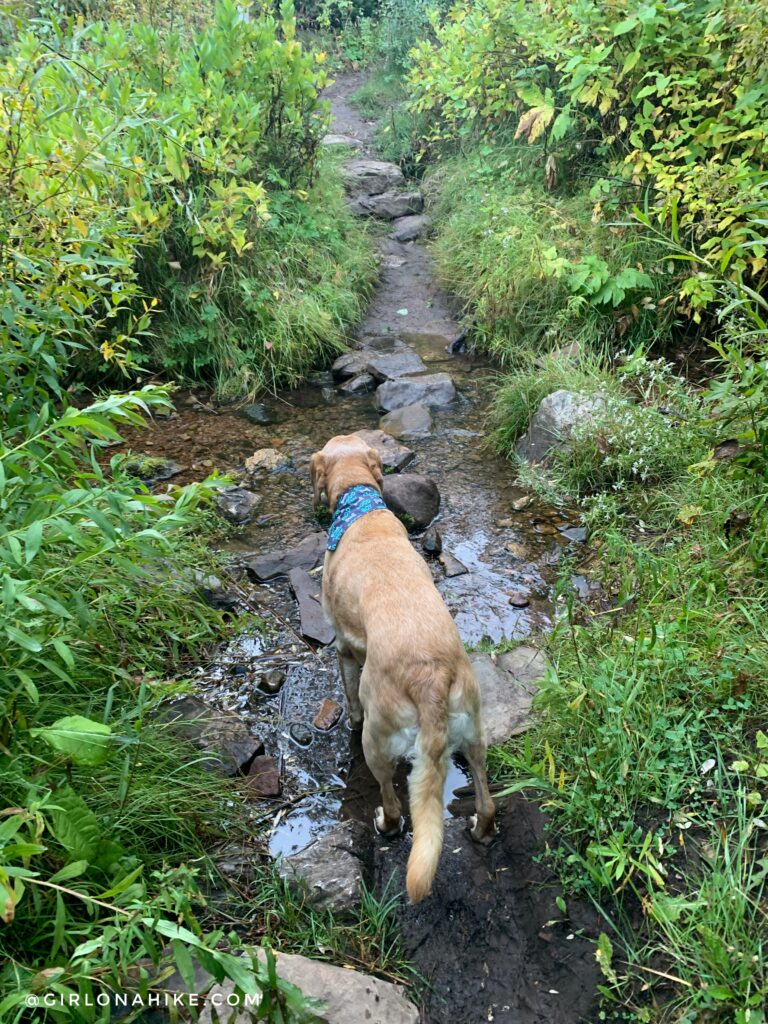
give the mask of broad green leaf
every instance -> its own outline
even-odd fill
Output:
[[[79,715],[63,717],[48,727],[29,730],[30,734],[36,738],[41,738],[58,752],[66,754],[77,764],[96,766],[103,764],[109,756],[112,731],[110,727]]]

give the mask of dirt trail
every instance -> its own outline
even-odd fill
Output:
[[[536,636],[550,628],[553,567],[572,546],[561,531],[570,525],[566,518],[533,502],[523,511],[514,511],[524,493],[513,485],[510,467],[485,446],[485,421],[496,370],[481,359],[445,351],[461,329],[447,299],[436,286],[429,253],[421,242],[394,242],[380,226],[381,277],[367,314],[353,340],[360,347],[376,339],[400,339],[419,353],[430,373],[448,371],[457,388],[458,401],[435,412],[431,435],[408,444],[417,454],[407,471],[429,475],[440,487],[442,502],[437,522],[444,546],[469,571],[449,578],[434,559],[429,564],[466,644]],[[467,800],[453,800],[453,791],[467,782],[460,765],[454,765],[446,784],[446,841],[433,895],[417,907],[403,907],[400,915],[406,954],[428,985],[422,996],[425,1024],[480,1024],[489,1020],[521,1024],[570,1024],[595,1019],[597,972],[591,935],[596,923],[587,909],[571,902],[565,915],[555,905],[560,891],[552,874],[535,861],[545,850],[545,820],[535,805],[514,797],[499,810],[500,837],[488,848],[471,843],[466,828]],[[275,760],[281,779],[282,794],[271,804],[257,804],[255,818],[274,810],[270,850],[273,855],[294,853],[347,817],[370,823],[380,795],[344,718],[328,732],[312,727],[313,716],[324,697],[345,705],[333,650],[302,638],[294,596],[284,577],[246,589],[270,627],[266,635],[244,634],[198,671],[201,694],[215,706],[237,712]],[[329,373],[320,371],[304,388],[263,400],[267,424],[248,423],[237,409],[215,408],[191,395],[180,404],[179,416],[131,439],[148,454],[170,457],[183,464],[182,481],[204,477],[213,468],[238,472],[252,451],[270,446],[290,459],[284,470],[260,477],[258,516],[231,541],[234,576],[259,553],[285,550],[319,529],[311,505],[308,460],[332,435],[378,426],[379,417],[369,395],[343,397]],[[332,131],[358,138],[369,154],[374,130],[348,101],[362,77],[344,75],[328,91],[335,120]],[[400,890],[411,839],[407,833],[397,838],[375,841],[370,880],[381,892],[392,878]],[[226,850],[241,887],[247,889],[248,850]],[[264,693],[264,675],[274,669],[283,681],[277,694]],[[524,608],[510,603],[510,596],[525,594]],[[398,778],[404,797],[405,771]]]

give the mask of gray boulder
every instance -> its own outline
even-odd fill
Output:
[[[406,997],[402,988],[394,984],[358,971],[297,955],[279,952],[275,954],[277,976],[299,988],[305,995],[324,1005],[323,1009],[316,1010],[318,1024],[418,1024],[420,1017],[419,1011]],[[235,1006],[234,983],[227,981],[211,988],[199,1019],[200,1024],[249,1024],[261,1018],[254,1003],[252,1011],[245,1006]],[[267,955],[260,949],[257,954],[263,964]]]
[[[225,775],[232,776],[245,770],[253,759],[263,748],[261,740],[253,736],[244,722],[234,714],[220,711],[196,697],[187,696],[162,705],[157,717],[175,735],[186,740],[208,755],[202,765]]]
[[[376,386],[376,380],[370,373],[364,372],[356,375],[350,378],[340,385],[338,389],[340,394],[347,395],[354,395],[365,394],[373,390]]]
[[[399,443],[390,435],[380,430],[359,430],[354,432],[371,447],[377,451],[380,457],[383,469],[388,469],[398,472],[407,466],[415,457],[415,453],[408,447]]]
[[[344,166],[342,171],[343,183],[348,194],[353,197],[368,197],[385,193],[403,186],[405,182],[404,176],[401,170],[396,164],[374,160],[362,158],[348,161]]]
[[[482,713],[489,745],[500,745],[512,737],[528,730],[535,723],[532,711],[532,700],[538,688],[536,684],[545,676],[548,666],[547,658],[543,653],[532,647],[521,646],[494,659],[489,655],[477,652],[470,654],[470,660],[482,695]]]
[[[426,437],[431,434],[433,425],[432,417],[428,408],[420,402],[391,411],[381,418],[379,424],[380,429],[396,438],[403,440],[414,440]]]
[[[366,367],[367,371],[381,381],[396,379],[406,375],[426,372],[426,366],[416,351],[410,348],[405,347],[401,350],[382,354],[375,353],[369,357]]]
[[[597,415],[604,411],[607,405],[606,397],[598,395],[592,396],[565,390],[558,390],[544,398],[532,418],[528,430],[518,441],[515,448],[516,454],[526,461],[536,463],[543,462],[552,451],[566,449],[575,428],[585,422],[593,421]]]
[[[325,554],[327,535],[322,531],[310,535],[293,547],[266,553],[244,562],[244,565],[250,576],[258,582],[263,582],[282,575],[288,575],[293,568],[300,568],[308,571],[319,565]]]
[[[328,133],[321,140],[322,145],[331,147],[344,146],[355,149],[361,149],[363,144],[359,139],[352,136],[335,133]]]
[[[438,514],[440,506],[440,494],[437,485],[428,477],[417,474],[399,474],[384,477],[383,496],[388,508],[398,516],[411,518],[414,528],[425,528]]]
[[[235,523],[247,523],[255,513],[261,501],[261,496],[248,489],[240,487],[227,487],[217,495],[216,504],[219,511],[224,517]]]
[[[334,380],[346,380],[366,371],[371,354],[363,348],[363,350],[348,352],[338,357],[332,365],[331,371]]]
[[[450,375],[443,372],[434,374],[424,374],[413,377],[400,377],[395,380],[387,381],[380,385],[376,392],[376,405],[380,411],[387,412],[417,403],[433,408],[447,406],[456,399],[456,390]]]
[[[241,411],[242,416],[251,422],[258,425],[269,425],[275,422],[275,416],[265,404],[260,402],[256,402],[243,407]]]
[[[388,220],[395,220],[404,216],[421,213],[423,206],[423,197],[419,191],[412,192],[385,192],[378,195],[364,196],[351,200],[349,204],[350,212],[355,216],[370,216]]]
[[[398,219],[394,222],[392,231],[389,236],[389,238],[399,242],[408,242],[416,239],[426,232],[431,225],[431,219],[425,215],[410,215]]]
[[[330,832],[311,843],[303,850],[280,861],[279,872],[282,878],[307,885],[309,905],[318,910],[326,909],[338,914],[349,912],[360,902],[362,885],[367,875],[372,856],[373,833],[371,828],[358,820],[350,819],[335,826]]]

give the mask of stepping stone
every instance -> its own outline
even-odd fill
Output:
[[[384,477],[383,496],[387,505],[395,514],[413,521],[414,528],[422,528],[428,526],[438,513],[440,506],[440,494],[437,485],[428,477],[417,474],[398,474]]]
[[[392,380],[406,375],[426,372],[427,368],[418,353],[410,348],[404,348],[400,351],[396,351],[389,354],[375,354],[370,357],[366,366],[366,370],[380,381]]]
[[[289,573],[289,581],[299,606],[301,634],[323,646],[332,642],[335,636],[335,631],[326,620],[322,609],[320,584],[304,570],[300,568],[294,568]]]
[[[380,411],[387,412],[417,403],[433,408],[450,405],[456,399],[456,389],[450,376],[446,372],[409,377],[402,377],[382,383],[376,391],[375,402]]]
[[[255,513],[261,501],[261,496],[246,488],[238,487],[227,487],[220,492],[216,499],[216,504],[220,513],[232,522],[241,524],[250,520]]]
[[[363,144],[360,140],[352,136],[342,134],[328,133],[321,140],[322,145],[334,147],[339,146],[346,146],[350,148],[358,149],[362,148]]]
[[[422,539],[421,544],[422,549],[427,555],[434,556],[440,555],[442,551],[442,538],[440,533],[434,525],[426,531]]]
[[[422,194],[418,192],[385,192],[378,195],[362,196],[349,202],[349,209],[353,216],[371,216],[387,220],[394,220],[407,215],[421,213],[424,204]]]
[[[242,790],[249,798],[257,800],[279,796],[281,790],[279,770],[275,759],[267,755],[259,755],[254,758]]]
[[[356,395],[365,394],[373,390],[376,386],[376,380],[369,372],[358,373],[358,374],[339,386],[338,390],[340,394],[347,395]]]
[[[317,532],[305,538],[297,545],[288,549],[269,552],[245,562],[244,565],[250,576],[258,582],[263,582],[282,575],[288,575],[292,569],[299,568],[307,571],[316,567],[323,560],[326,548],[327,536],[325,532]]]
[[[500,745],[512,737],[530,729],[535,721],[531,710],[533,698],[538,688],[537,684],[546,674],[549,664],[545,655],[537,649],[525,645],[499,656],[494,662],[490,655],[475,652],[469,655],[470,661],[482,694],[482,713],[488,745]]]
[[[303,883],[308,888],[308,901],[311,907],[318,910],[329,910],[337,914],[349,913],[360,903],[361,889],[372,852],[373,832],[371,828],[358,820],[350,819],[339,824],[325,835],[311,843],[303,850],[282,860],[278,869],[281,877],[289,881]]]
[[[390,435],[380,430],[359,430],[354,433],[379,453],[383,468],[399,471],[406,467],[415,457],[414,451],[404,445],[400,444]]]
[[[258,425],[269,425],[275,422],[275,416],[264,403],[253,403],[242,408],[241,415],[249,421]]]
[[[261,739],[253,736],[244,721],[234,714],[220,711],[196,697],[189,696],[162,704],[156,719],[165,724],[172,734],[190,742],[196,747],[210,756],[203,761],[203,766],[226,776],[233,776],[245,770],[263,747]]]
[[[528,430],[516,443],[515,452],[520,458],[533,463],[541,463],[552,451],[567,449],[571,436],[578,425],[592,422],[607,409],[607,401],[603,395],[588,395],[561,389],[545,397],[532,417]]]
[[[325,698],[322,702],[317,712],[313,721],[313,726],[320,731],[327,731],[333,728],[340,719],[342,712],[342,708],[338,702],[330,698]]]
[[[402,187],[405,183],[404,175],[399,167],[393,163],[362,158],[348,161],[342,169],[342,178],[345,189],[350,197],[367,197],[376,196]]]
[[[366,371],[371,353],[362,348],[362,350],[345,353],[336,359],[331,368],[331,373],[334,380],[346,380]]]
[[[379,420],[380,429],[396,438],[403,440],[416,440],[429,436],[432,432],[433,423],[431,414],[428,408],[420,402],[391,411]]]
[[[467,567],[448,551],[443,551],[439,558],[439,562],[443,566],[446,578],[451,578],[466,574],[469,572]]]
[[[402,243],[414,240],[418,238],[427,231],[431,224],[431,219],[425,215],[412,215],[399,218],[393,223],[393,229],[389,236],[389,238]]]
[[[265,448],[258,450],[251,456],[245,460],[245,468],[248,473],[265,472],[274,472],[286,469],[292,465],[290,457],[280,452],[274,448]]]

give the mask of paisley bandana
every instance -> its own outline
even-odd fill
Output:
[[[339,500],[328,532],[327,549],[331,551],[335,551],[342,537],[348,528],[358,519],[370,512],[388,508],[379,493],[374,487],[367,485],[357,485],[344,492]]]

